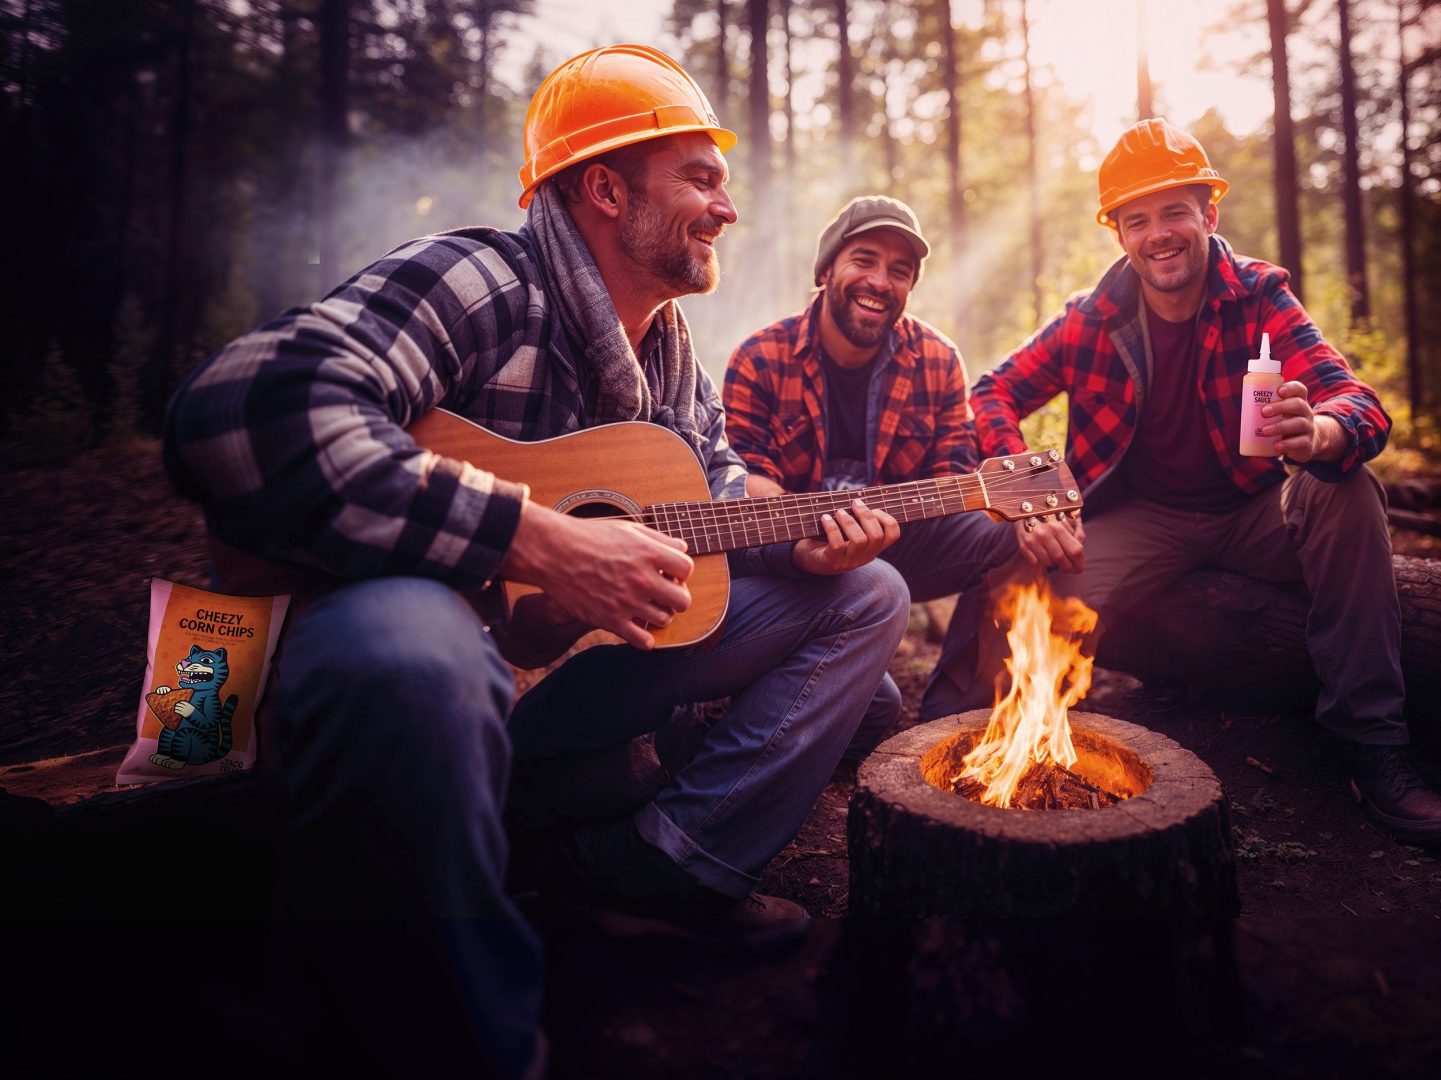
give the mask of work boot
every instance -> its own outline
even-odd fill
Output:
[[[1435,843],[1441,840],[1441,794],[1431,788],[1409,763],[1401,746],[1364,745],[1359,748],[1351,782],[1352,791],[1367,816],[1374,822],[1400,839],[1415,843]]]
[[[686,945],[708,952],[727,955],[756,956],[767,955],[793,948],[805,939],[811,918],[802,906],[786,899],[753,892],[739,899],[696,886],[685,893],[615,901],[615,907],[595,912],[595,925],[614,937]]]

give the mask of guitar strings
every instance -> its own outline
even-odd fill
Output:
[[[956,474],[891,485],[873,485],[862,489],[795,494],[764,498],[652,504],[644,509],[640,522],[687,541],[693,553],[702,554],[796,538],[796,532],[809,537],[820,533],[819,514],[846,508],[857,497],[903,521],[986,508],[981,496],[997,491],[1013,499],[1030,495],[1038,499],[1061,492],[1054,480],[1058,470],[1053,462],[1036,466],[1027,463],[1014,472],[988,477],[975,474]],[[1012,490],[1043,475],[1052,479],[1046,486]]]

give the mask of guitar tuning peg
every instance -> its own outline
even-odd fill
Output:
[[[1023,527],[1026,532],[1031,532],[1035,530],[1036,526],[1036,520],[1033,518],[1027,518],[1024,522]]]

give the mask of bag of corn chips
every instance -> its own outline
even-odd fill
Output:
[[[256,759],[255,718],[289,602],[290,596],[227,596],[159,579],[152,579],[146,677],[137,713],[136,738],[119,769],[116,782],[122,784],[225,773],[250,768]]]

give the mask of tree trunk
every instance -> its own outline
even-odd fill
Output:
[[[1028,184],[1028,211],[1029,215],[1030,261],[1034,309],[1034,325],[1040,325],[1045,313],[1042,291],[1042,256],[1038,182],[1037,173],[1037,144],[1034,96],[1031,71],[1028,9],[1027,0],[1021,0],[1020,16],[1023,45],[1025,124],[1026,132],[1026,165]]]
[[[757,205],[767,205],[771,176],[770,100],[768,77],[768,59],[767,36],[769,20],[769,0],[746,0],[750,38],[750,73],[749,82],[752,180],[757,197]]]
[[[478,86],[476,103],[477,111],[477,129],[482,150],[489,148],[489,101],[491,74],[491,38],[494,13],[490,3],[478,4],[475,17],[479,35],[477,63]]]
[[[784,149],[784,158],[787,178],[794,177],[797,163],[797,155],[795,133],[793,40],[791,22],[792,0],[780,0],[784,37],[786,84],[784,104],[784,113],[786,124],[786,141]],[[787,185],[788,193],[791,188]]]
[[[849,1042],[840,1074],[861,1077],[1043,1074],[1060,1048],[1074,1057],[1098,1046],[1099,1033],[1113,1033],[1123,1040],[1127,1061],[1159,1063],[1166,1074],[1186,1078],[1243,1075],[1238,1051],[1246,1029],[1232,920],[1098,918],[1093,920],[949,919],[845,919],[837,969],[851,1013],[839,1024]]]
[[[1288,697],[1319,686],[1305,643],[1305,624],[1310,601],[1303,586],[1271,585],[1230,573],[1206,570],[1187,574],[1169,588],[1147,614],[1112,628],[1101,641],[1096,663],[1140,676],[1179,679],[1196,686],[1263,692],[1265,686],[1284,688]],[[1441,686],[1441,561],[1396,556],[1393,561],[1401,607],[1402,633],[1401,659],[1409,703],[1433,706]]]
[[[170,208],[166,254],[165,289],[148,378],[143,382],[147,424],[155,429],[171,388],[175,355],[177,314],[179,310],[186,216],[191,97],[191,52],[193,41],[195,0],[184,0],[178,41],[177,79],[170,161]]]
[[[1149,67],[1147,22],[1146,13],[1146,0],[1137,0],[1137,102],[1138,120],[1145,120],[1156,116],[1153,94],[1153,86]]]
[[[954,263],[958,261],[964,249],[965,217],[962,148],[962,117],[958,90],[961,83],[959,52],[957,40],[958,31],[952,18],[951,0],[939,0],[940,32],[943,44],[942,83],[946,99],[946,134],[948,177],[949,236]],[[963,307],[959,314],[959,326],[968,325]]]
[[[853,98],[854,61],[849,38],[849,23],[848,0],[836,0],[838,51],[837,72],[838,76],[837,99],[840,134],[840,156],[843,176],[849,179],[853,166],[855,128]]]
[[[1404,329],[1407,343],[1406,362],[1408,397],[1413,419],[1422,414],[1424,390],[1421,371],[1420,322],[1417,304],[1416,282],[1419,271],[1416,263],[1414,238],[1417,228],[1416,201],[1410,141],[1409,76],[1406,60],[1405,37],[1405,0],[1399,0],[1397,9],[1398,23],[1398,91],[1400,127],[1399,136],[1402,154],[1399,199],[1401,224],[1399,239],[1402,251],[1402,267],[1401,282],[1403,293]]]
[[[320,120],[319,161],[315,209],[318,235],[318,289],[323,293],[335,285],[341,277],[337,215],[341,163],[348,141],[348,120],[349,0],[321,0],[319,27],[321,50],[320,77]]]
[[[1298,299],[1303,299],[1301,245],[1293,124],[1291,116],[1287,43],[1289,20],[1285,0],[1267,0],[1273,87],[1273,179],[1280,261],[1291,274],[1290,287]]]
[[[1218,780],[1199,759],[1162,734],[1099,714],[1072,712],[1073,738],[1082,759],[1073,768],[1092,778],[1121,759],[1138,788],[1118,804],[1101,810],[1033,811],[988,807],[949,790],[949,779],[961,770],[963,756],[985,731],[990,711],[976,710],[911,728],[883,743],[861,767],[849,809],[850,915],[889,917],[1051,917],[1232,916],[1240,909],[1226,802]],[[1099,786],[1120,789],[1120,784],[1093,779]]]
[[[1347,276],[1351,294],[1351,316],[1353,322],[1361,322],[1370,318],[1369,293],[1365,252],[1365,233],[1361,195],[1355,77],[1351,49],[1350,0],[1338,0],[1340,81],[1341,85],[1341,117],[1344,136],[1344,169],[1343,192]]]
[[[716,67],[713,109],[718,117],[726,116],[729,91],[730,67],[727,38],[728,21],[727,16],[727,0],[716,0],[715,7],[718,23],[715,61]]]

